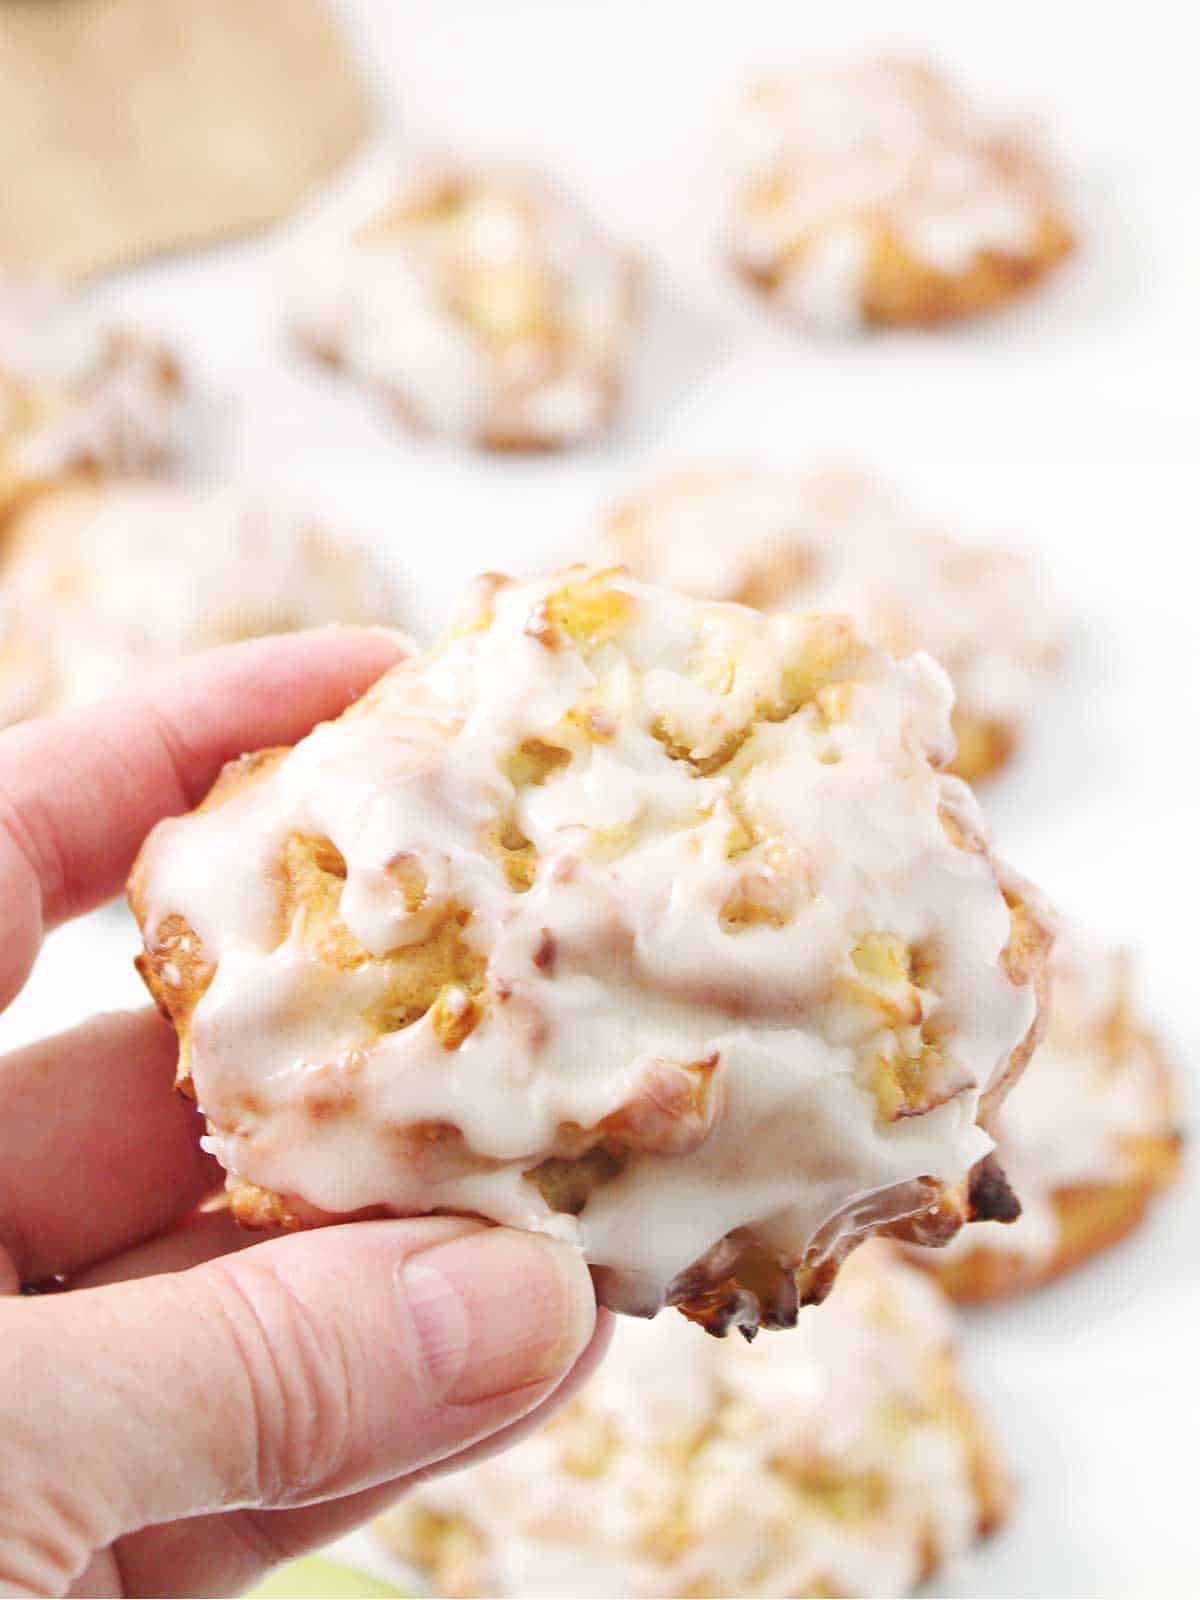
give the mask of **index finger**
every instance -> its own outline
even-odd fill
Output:
[[[250,750],[296,741],[318,722],[337,714],[405,653],[405,640],[379,631],[333,627],[220,648],[183,662],[139,694],[19,725],[0,734],[0,901],[5,923],[0,940],[0,1007],[8,1002],[24,982],[45,932],[119,893],[143,838],[160,818],[195,806],[226,761]]]

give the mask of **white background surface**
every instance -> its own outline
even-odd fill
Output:
[[[878,466],[968,535],[1012,535],[1037,550],[1071,620],[1071,663],[1019,765],[985,797],[1005,853],[1092,929],[1141,949],[1148,1002],[1188,1076],[1200,1056],[1197,996],[1197,519],[1200,491],[1195,459],[1200,230],[1195,164],[1200,137],[1194,62],[1179,8],[865,3],[838,6],[670,0],[349,0],[340,5],[387,121],[478,150],[549,163],[652,262],[653,302],[633,406],[609,442],[571,457],[495,461],[406,437],[369,398],[291,357],[279,324],[275,237],[157,264],[106,285],[105,298],[175,337],[205,402],[192,470],[287,486],[375,540],[402,582],[408,625],[429,633],[462,580],[479,568],[531,569],[550,555],[570,559],[602,501],[660,468],[718,453],[797,462],[834,455]],[[1069,170],[1085,237],[1079,260],[1037,297],[968,330],[817,344],[790,333],[725,280],[719,257],[713,137],[722,103],[746,70],[819,53],[899,45],[939,58],[1004,109],[1039,111]],[[984,1597],[1200,1592],[1200,1513],[1195,1496],[1200,1390],[1200,1189],[1193,1169],[1139,1237],[1065,1284],[966,1321],[967,1356],[1022,1487],[1012,1524],[936,1589]],[[0,1024],[0,1045],[68,1024],[91,1009],[138,1002],[132,927],[112,911],[53,937],[29,988]]]

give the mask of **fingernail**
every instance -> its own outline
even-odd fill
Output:
[[[461,1237],[413,1256],[400,1268],[399,1287],[416,1337],[428,1398],[448,1404],[472,1404],[563,1375],[588,1343],[595,1320],[594,1296],[589,1276],[578,1250],[538,1235],[496,1228]]]

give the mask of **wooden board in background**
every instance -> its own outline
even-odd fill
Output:
[[[369,120],[366,103],[341,37],[320,0],[0,0],[0,266],[76,278],[158,253],[251,229],[288,213],[313,184],[336,169],[363,137]]]

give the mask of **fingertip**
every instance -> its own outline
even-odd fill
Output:
[[[303,632],[279,637],[330,647],[337,651],[378,660],[387,664],[416,653],[419,647],[413,639],[401,629],[381,624],[360,625],[333,622]]]
[[[311,703],[291,737],[300,736],[315,717],[336,714],[365,691],[392,666],[414,652],[415,646],[403,633],[380,627],[330,623],[321,627],[229,645],[190,658],[181,665],[180,672],[203,683],[209,696],[220,693],[220,679],[225,676],[224,692],[241,679],[254,696],[264,691],[301,692],[305,701]]]
[[[335,623],[294,637],[304,640],[307,647],[333,652],[334,659],[326,665],[338,672],[347,686],[347,703],[357,699],[391,668],[419,652],[419,645],[401,630],[380,625],[356,626]]]
[[[401,1307],[414,1332],[422,1385],[429,1401],[454,1406],[477,1405],[534,1385],[556,1385],[569,1372],[590,1342],[596,1325],[596,1304],[591,1278],[578,1249],[545,1236],[495,1227],[463,1236],[406,1259],[396,1274]]]

